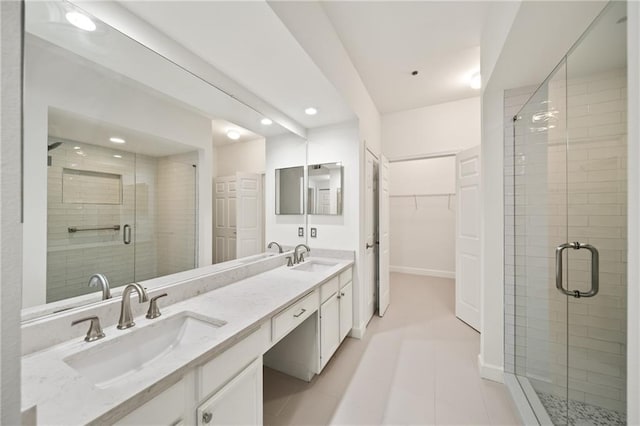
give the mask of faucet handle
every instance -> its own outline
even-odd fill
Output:
[[[84,339],[86,342],[90,342],[101,339],[101,338],[106,337],[101,327],[99,318],[96,316],[91,316],[81,319],[75,320],[70,324],[73,326],[87,321],[91,321],[89,329]]]
[[[164,293],[157,296],[151,298],[150,301],[149,308],[146,314],[146,318],[149,319],[153,319],[158,317],[162,315],[158,307],[157,302],[158,299],[164,297],[168,295],[167,293]]]
[[[288,256],[286,257],[287,261],[287,265],[288,267],[292,267],[294,265],[292,256]],[[294,255],[295,257],[295,254]]]
[[[304,253],[301,252],[299,255],[298,260],[299,264],[301,262],[304,262]]]

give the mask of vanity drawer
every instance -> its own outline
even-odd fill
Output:
[[[201,400],[219,389],[238,373],[257,358],[262,355],[269,338],[268,322],[257,330],[200,367],[198,373],[198,400]]]
[[[313,292],[284,310],[280,313],[273,317],[272,324],[272,343],[274,344],[290,331],[300,324],[314,312],[317,311],[319,304],[318,295],[318,291],[314,290]]]
[[[337,276],[320,286],[320,304],[324,303],[327,300],[334,294],[338,291],[339,287],[339,279]]]
[[[352,281],[352,278],[353,268],[351,267],[341,273],[340,276],[340,288],[344,287],[347,284]]]

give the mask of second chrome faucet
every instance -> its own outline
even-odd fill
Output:
[[[126,286],[122,294],[121,311],[119,321],[117,327],[119,329],[126,329],[134,326],[135,324],[133,317],[131,306],[131,293],[134,291],[138,293],[138,299],[140,303],[147,302],[148,300],[148,296],[146,290],[139,284],[134,282]]]

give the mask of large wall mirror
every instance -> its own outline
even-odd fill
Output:
[[[307,213],[313,215],[341,215],[343,210],[343,167],[341,163],[326,163],[322,164],[308,165],[308,181],[307,190],[308,208]]]
[[[69,3],[58,1],[26,2],[24,46],[24,218],[23,319],[101,301],[100,289],[88,285],[92,274],[105,274],[113,288],[211,264],[215,247],[213,240],[213,190],[216,122],[226,128],[248,129],[264,140],[286,137],[291,134],[275,122],[269,126],[260,125],[262,114],[225,94],[209,83]],[[67,18],[75,13],[85,16],[80,21]]]

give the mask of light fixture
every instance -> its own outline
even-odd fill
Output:
[[[481,87],[481,76],[479,72],[477,72],[473,74],[470,79],[470,87],[473,89],[480,89]]]
[[[116,154],[113,155],[114,158],[118,158],[118,159],[122,158],[122,155]]]
[[[119,144],[123,144],[127,142],[122,138],[118,137],[111,137],[109,140],[113,143]]]
[[[80,29],[87,31],[94,31],[96,28],[96,24],[86,15],[76,11],[69,11],[65,16],[68,22]]]
[[[312,116],[317,114],[317,109],[313,107],[309,107],[305,109],[305,114]]]
[[[82,148],[79,146],[74,146],[73,149],[75,150],[79,150]]]
[[[267,125],[267,126],[272,124],[274,122],[270,119],[268,118],[264,118],[261,120],[261,124],[263,125]]]
[[[234,140],[238,140],[240,137],[240,133],[234,130],[230,130],[226,133],[228,138]]]

